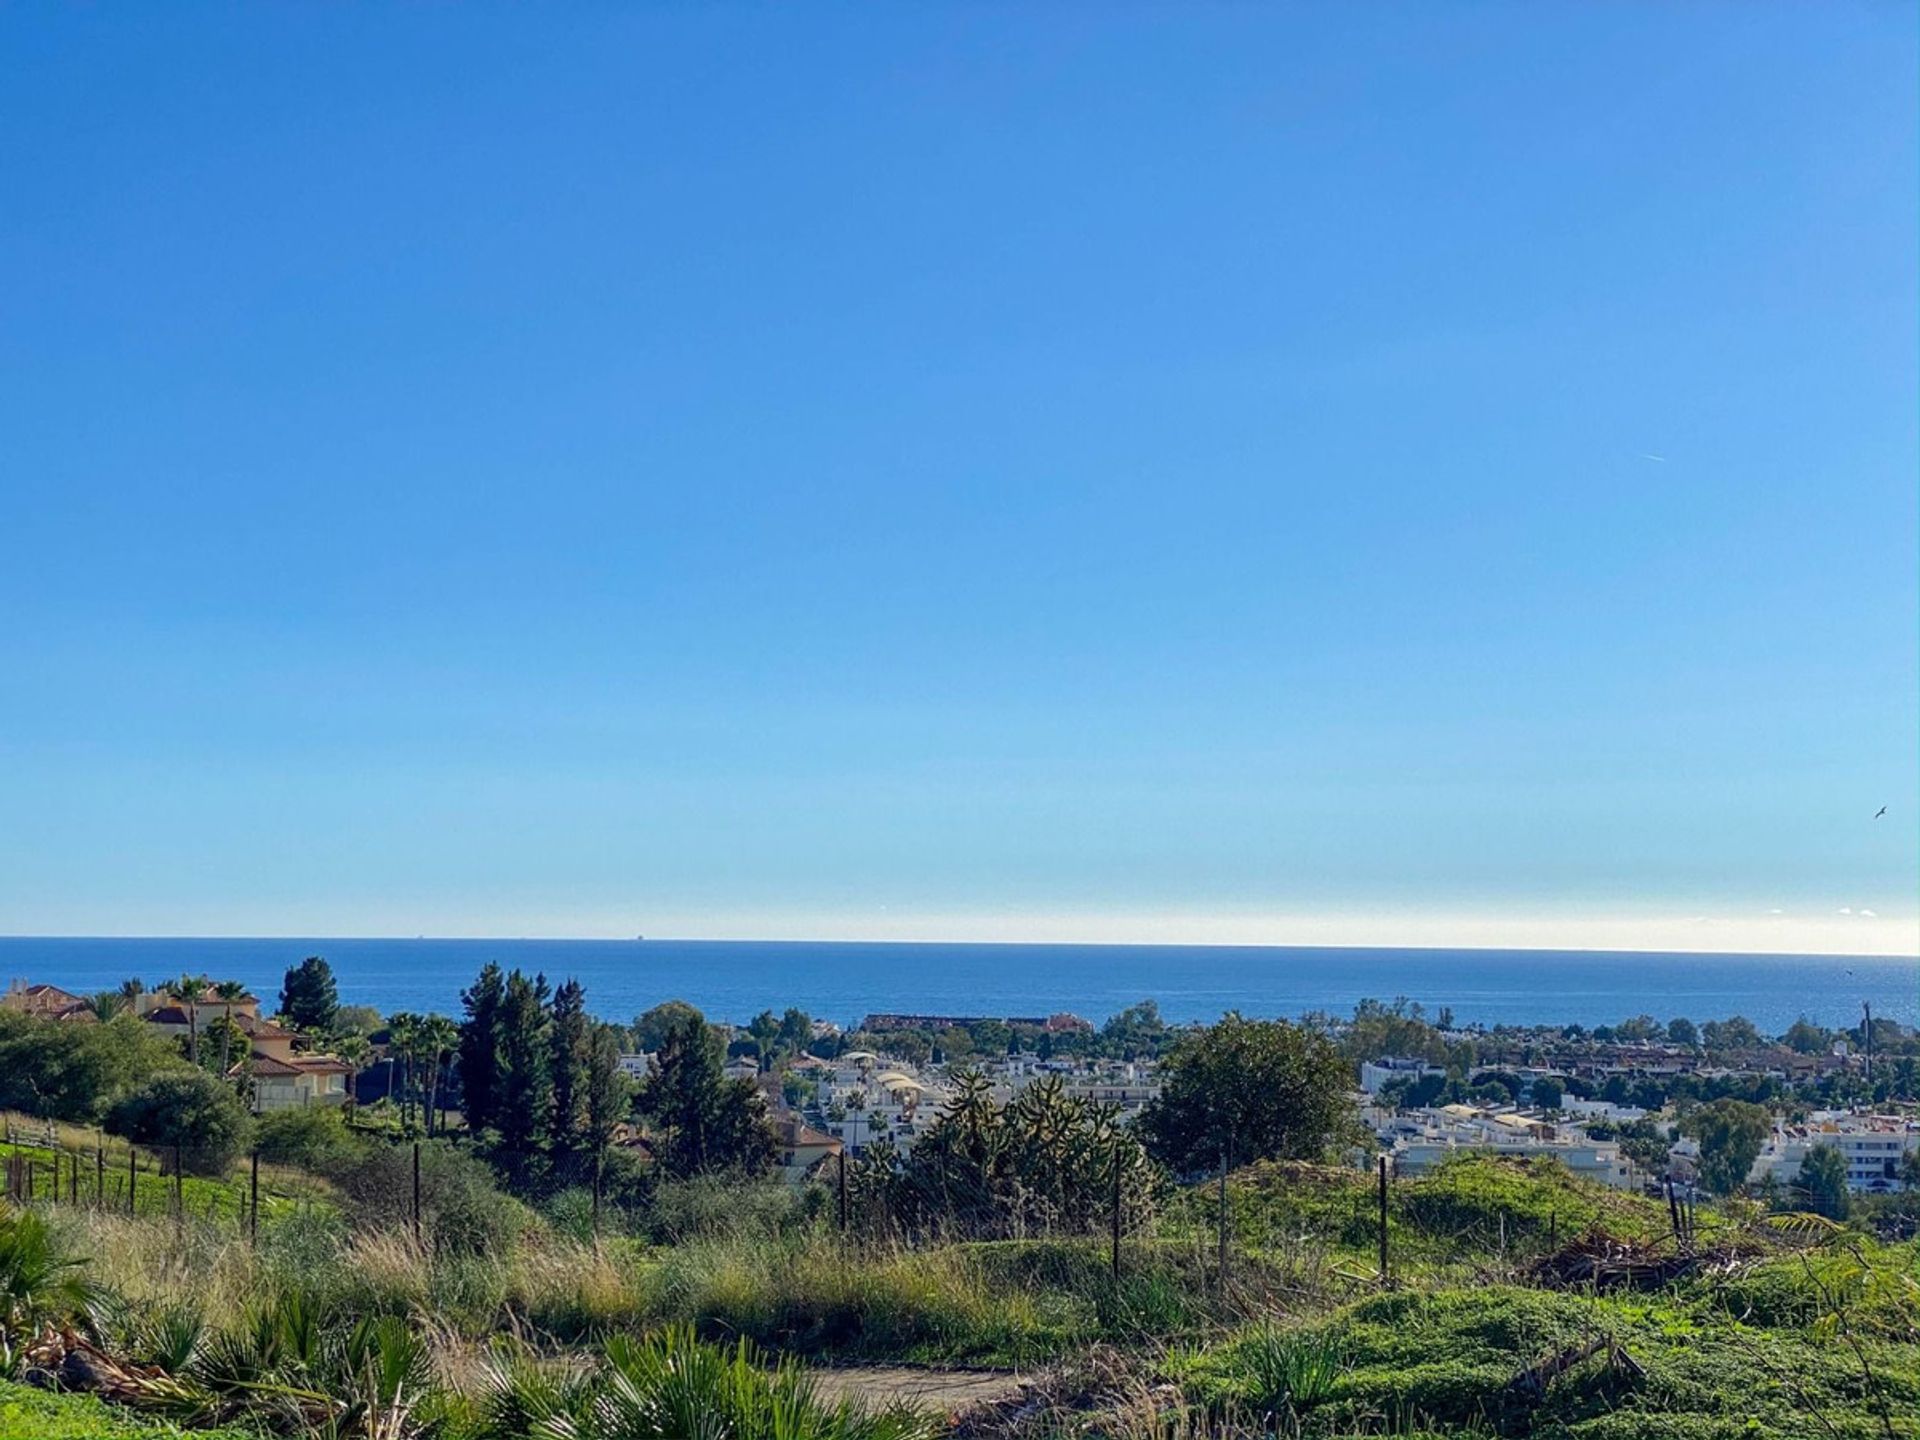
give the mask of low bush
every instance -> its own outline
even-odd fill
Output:
[[[349,1167],[367,1154],[368,1143],[348,1129],[343,1114],[336,1108],[313,1106],[274,1111],[256,1121],[255,1146],[264,1162],[296,1166],[318,1174]]]
[[[251,1136],[253,1121],[231,1085],[200,1070],[154,1075],[115,1103],[107,1117],[107,1130],[137,1143],[177,1154],[184,1171],[203,1176],[224,1176]]]
[[[528,1206],[497,1189],[492,1171],[482,1161],[444,1141],[430,1141],[420,1146],[421,1235],[435,1248],[481,1253],[501,1253],[540,1222]],[[344,1204],[356,1225],[367,1230],[409,1231],[413,1201],[413,1152],[411,1146],[373,1144],[351,1159],[326,1171],[342,1193]]]

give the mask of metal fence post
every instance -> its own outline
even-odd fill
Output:
[[[129,1141],[128,1204],[128,1215],[136,1215],[137,1197],[138,1156],[136,1147]]]
[[[95,1185],[95,1209],[105,1210],[105,1179],[104,1150],[103,1146],[96,1146]]]
[[[1117,1143],[1114,1150],[1111,1243],[1111,1269],[1113,1278],[1117,1283],[1121,1272],[1122,1211],[1123,1198],[1122,1187],[1122,1147]]]
[[[1378,1160],[1378,1237],[1380,1282],[1383,1287],[1389,1283],[1389,1230],[1388,1159],[1383,1153]]]
[[[421,1242],[421,1171],[420,1142],[414,1141],[412,1148],[412,1229],[416,1244]]]
[[[251,1153],[250,1170],[250,1204],[249,1208],[250,1238],[256,1241],[258,1236],[260,1198],[259,1189],[259,1152],[256,1147]]]
[[[848,1193],[845,1148],[837,1154],[838,1220],[840,1233],[844,1236],[848,1227]]]

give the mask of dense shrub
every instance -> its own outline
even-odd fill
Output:
[[[644,1215],[645,1234],[662,1244],[694,1239],[771,1237],[804,1225],[820,1213],[826,1194],[818,1187],[793,1187],[780,1181],[711,1175],[657,1184]]]
[[[107,1129],[137,1143],[170,1151],[177,1146],[181,1168],[187,1172],[211,1176],[224,1175],[250,1138],[253,1121],[231,1086],[198,1069],[156,1075],[120,1099],[108,1114]]]
[[[368,1143],[348,1129],[342,1113],[336,1108],[312,1106],[276,1111],[258,1119],[254,1143],[262,1159],[270,1163],[292,1165],[318,1173],[346,1166],[364,1155]]]
[[[537,1222],[532,1210],[497,1189],[492,1172],[481,1160],[444,1142],[425,1142],[420,1148],[420,1185],[423,1236],[437,1248],[474,1252],[505,1249]],[[375,1145],[327,1172],[341,1190],[354,1223],[370,1229],[404,1230],[412,1221],[413,1159],[411,1146]]]
[[[101,1024],[50,1021],[0,1009],[0,1107],[60,1120],[87,1123],[98,1121],[119,1097],[158,1073],[186,1070],[186,1062],[173,1042],[150,1026],[125,1014]]]

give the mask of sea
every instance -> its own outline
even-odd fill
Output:
[[[1432,1015],[1449,1008],[1458,1024],[1612,1023],[1641,1014],[1702,1020],[1744,1015],[1764,1032],[1778,1033],[1802,1015],[1830,1028],[1857,1023],[1863,1006],[1908,1025],[1920,1023],[1920,961],[1915,958],[1516,950],[689,940],[0,937],[0,980],[45,981],[84,995],[138,976],[149,984],[187,972],[240,980],[271,1004],[286,969],[310,954],[329,960],[343,1001],[381,1010],[458,1013],[461,992],[488,961],[583,983],[590,1012],[623,1022],[667,998],[685,999],[716,1020],[743,1022],[762,1010],[798,1006],[812,1016],[849,1026],[870,1012],[1031,1017],[1070,1012],[1097,1022],[1143,999],[1154,999],[1169,1022],[1210,1021],[1230,1010],[1261,1018],[1349,1012],[1362,999],[1415,1001]]]

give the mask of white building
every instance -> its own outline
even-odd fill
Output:
[[[1482,1152],[1528,1159],[1542,1157],[1556,1158],[1576,1175],[1618,1189],[1633,1189],[1639,1181],[1633,1167],[1616,1142],[1594,1140],[1577,1127],[1558,1124],[1516,1111],[1487,1110],[1465,1105],[1453,1105],[1416,1111],[1395,1118],[1378,1133],[1389,1148],[1397,1174],[1420,1175],[1461,1152]]]
[[[1908,1155],[1920,1150],[1920,1123],[1899,1116],[1858,1115],[1847,1112],[1815,1112],[1805,1124],[1778,1126],[1749,1173],[1749,1184],[1764,1184],[1769,1178],[1784,1187],[1797,1183],[1802,1163],[1813,1148],[1824,1145],[1838,1150],[1846,1163],[1848,1189],[1855,1193],[1886,1193],[1902,1189],[1901,1171]]]
[[[1444,1075],[1444,1070],[1423,1060],[1397,1057],[1384,1057],[1378,1060],[1363,1062],[1360,1068],[1360,1086],[1369,1095],[1376,1095],[1387,1085],[1398,1080],[1418,1080],[1428,1075]]]

